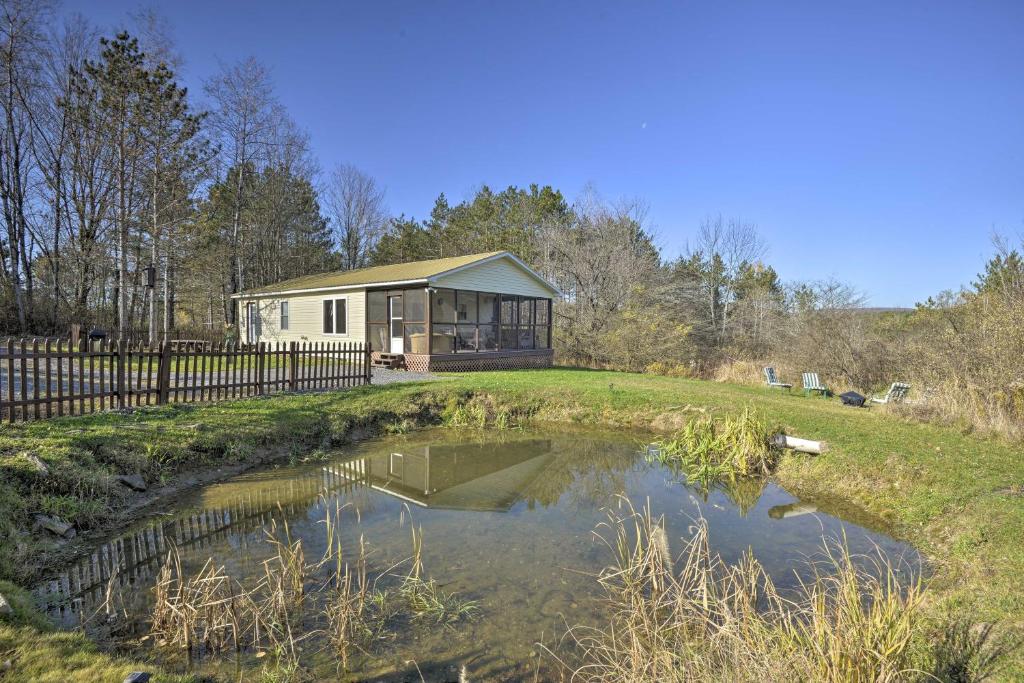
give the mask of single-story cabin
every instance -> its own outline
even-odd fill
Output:
[[[553,354],[551,347],[552,300],[560,292],[515,255],[502,251],[304,276],[234,295],[239,303],[241,338],[244,343],[301,341],[369,343],[374,363],[386,363],[418,371],[441,370],[506,369],[551,366]]]

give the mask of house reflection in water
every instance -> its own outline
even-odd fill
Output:
[[[337,485],[338,479],[352,480],[415,505],[428,508],[503,512],[509,510],[529,487],[554,460],[552,442],[545,439],[515,441],[513,447],[495,448],[493,444],[417,445],[387,453],[380,453],[324,467],[325,487],[330,489]]]
[[[37,600],[56,622],[75,627],[100,604],[110,583],[122,588],[139,584],[150,586],[172,547],[187,557],[204,555],[213,547],[234,547],[244,556],[251,542],[262,543],[262,534],[251,533],[305,514],[324,495],[351,495],[366,487],[422,507],[486,511],[507,511],[522,497],[522,493],[555,460],[550,439],[530,439],[500,445],[473,443],[450,445],[394,445],[391,449],[313,469],[268,471],[215,485],[204,492],[195,505],[189,505],[169,516],[149,519],[131,531],[105,543],[35,589]],[[141,599],[149,595],[148,589],[133,592]]]

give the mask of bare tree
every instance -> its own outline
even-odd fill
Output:
[[[266,157],[284,112],[275,99],[268,70],[252,56],[235,64],[222,66],[221,72],[205,83],[205,90],[212,102],[210,123],[221,150],[221,163],[224,171],[232,174],[232,206],[230,232],[228,295],[239,292],[245,285],[245,265],[240,256],[243,214],[250,199],[245,192],[248,176],[256,171]],[[224,296],[225,318],[233,325],[236,321],[235,310]]]
[[[638,289],[651,282],[659,266],[658,252],[644,226],[646,207],[638,201],[609,205],[590,191],[576,204],[576,223],[549,232],[556,282],[565,295],[565,301],[556,308],[561,333],[560,346],[573,362],[589,365],[613,362],[602,339],[613,327],[618,317],[633,299],[633,295]]]
[[[694,245],[689,249],[688,256],[701,264],[700,292],[703,299],[709,325],[720,346],[727,339],[731,310],[736,301],[737,295],[736,283],[742,269],[762,259],[766,253],[766,249],[753,224],[736,219],[725,219],[721,215],[707,218],[701,223]]]
[[[33,134],[29,104],[40,82],[46,43],[45,28],[52,15],[52,4],[35,0],[5,0],[0,7],[0,112],[3,121],[0,131],[0,206],[5,225],[6,245],[0,245],[3,267],[3,275],[11,291],[15,306],[18,328],[23,331],[27,328],[27,316],[31,303],[33,286],[31,265],[32,249],[30,242],[29,213],[31,177],[35,170],[31,151]]]
[[[352,165],[341,164],[332,172],[328,189],[328,207],[336,238],[340,246],[342,268],[347,270],[364,267],[368,264],[370,255],[387,228],[389,217],[384,204],[385,192],[372,177]]]

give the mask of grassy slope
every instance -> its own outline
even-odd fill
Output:
[[[343,441],[355,430],[409,420],[423,425],[437,420],[445,405],[477,393],[487,393],[495,403],[531,413],[535,418],[670,429],[694,409],[733,411],[749,405],[798,436],[828,441],[832,449],[822,457],[785,457],[777,478],[791,489],[834,496],[887,521],[896,534],[915,543],[935,561],[936,609],[968,610],[972,617],[1020,627],[1024,596],[1017,577],[1024,576],[1024,498],[1002,492],[1009,487],[1024,485],[1024,464],[1019,446],[965,435],[949,428],[905,422],[885,414],[884,409],[858,410],[841,407],[836,402],[768,392],[762,389],[679,379],[579,370],[543,370],[463,374],[441,383],[391,385],[335,394],[283,397],[196,407],[172,407],[125,416],[105,415],[0,429],[0,519],[15,527],[33,511],[62,512],[85,526],[110,524],[132,495],[106,482],[107,473],[138,471],[153,483],[192,466],[251,459],[256,452],[285,443],[295,454]],[[27,536],[3,538],[0,575],[25,581],[41,562],[52,563],[56,555]],[[22,454],[34,451],[51,467],[50,477],[40,481]],[[0,659],[7,639],[9,628],[0,632]],[[1020,654],[1012,674],[1021,672]]]

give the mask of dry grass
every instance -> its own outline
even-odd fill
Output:
[[[1011,440],[1021,441],[1024,437],[1024,388],[1012,391],[965,386],[952,380],[945,383],[930,386],[923,390],[913,389],[908,402],[886,406],[892,413],[917,421],[953,426],[965,432],[975,432],[985,435],[998,435]]]
[[[654,681],[788,681],[842,682],[915,680],[922,676],[920,666],[927,663],[918,645],[924,631],[921,583],[900,584],[894,568],[879,556],[866,570],[858,567],[842,545],[791,595],[780,592],[756,560],[748,554],[736,565],[726,565],[710,549],[706,524],[698,521],[677,560],[672,554],[665,530],[649,510],[635,511],[626,500],[624,513],[612,513],[599,534],[613,553],[615,563],[599,576],[610,608],[610,623],[604,628],[572,628],[568,634],[582,652],[579,662],[566,665],[572,680],[629,682]]]
[[[764,384],[763,364],[748,360],[734,360],[724,362],[715,367],[711,377],[713,381],[733,384],[752,385],[760,385]],[[776,368],[781,371],[781,368]]]

